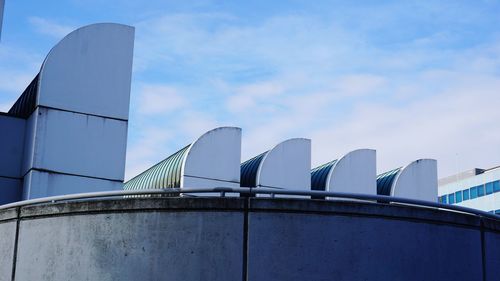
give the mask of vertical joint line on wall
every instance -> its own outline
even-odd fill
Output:
[[[486,281],[486,265],[485,246],[484,222],[483,218],[480,218],[480,222],[481,248],[482,274],[482,280],[485,281]]]
[[[14,245],[13,256],[12,267],[11,280],[13,281],[15,280],[16,268],[17,261],[18,243],[19,235],[20,219],[21,207],[19,207],[15,209],[17,213],[16,216],[16,225],[15,236]]]
[[[250,199],[250,197],[245,197],[244,200],[243,222],[243,243],[242,247],[243,251],[242,256],[243,254],[242,261],[242,281],[247,281],[248,279],[248,211]]]

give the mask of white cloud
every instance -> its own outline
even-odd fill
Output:
[[[59,39],[63,38],[65,36],[75,29],[74,27],[67,25],[60,24],[50,20],[39,17],[29,17],[29,22],[35,29],[38,33],[50,36]]]
[[[144,85],[141,90],[140,95],[138,101],[138,113],[145,115],[166,114],[175,111],[179,110],[187,104],[187,100],[180,94],[176,88],[170,86],[164,85]]]
[[[497,78],[500,67],[499,42],[484,42],[479,46],[443,48],[440,44],[453,44],[457,38],[451,38],[449,33],[438,30],[434,33],[409,37],[398,45],[370,41],[375,37],[383,41],[369,24],[364,23],[360,30],[343,28],[336,22],[326,22],[310,16],[274,16],[247,25],[232,17],[181,14],[169,15],[139,23],[137,30],[137,55],[140,71],[176,66],[189,81],[180,84],[192,86],[189,99],[192,104],[181,107],[184,113],[177,118],[164,121],[174,128],[184,125],[175,133],[183,139],[196,136],[226,120],[243,128],[243,160],[269,148],[284,139],[292,137],[312,137],[314,165],[328,161],[353,149],[365,147],[377,149],[379,171],[402,165],[421,157],[438,158],[441,177],[455,172],[455,156],[457,152],[467,165],[462,168],[493,165],[497,162],[499,136],[493,129],[499,116],[496,109],[500,106],[495,89],[499,88]],[[201,105],[210,98],[210,107]]]
[[[379,89],[386,84],[385,80],[382,76],[367,74],[354,74],[340,77],[337,81],[334,81],[336,90],[339,94],[349,96],[358,96],[373,92]]]
[[[173,132],[163,127],[148,127],[136,132],[138,135],[138,139],[130,145],[127,152],[126,179],[127,180],[143,171],[162,160],[172,152],[167,150],[169,149],[168,142],[174,136]]]
[[[285,88],[284,86],[278,83],[270,82],[259,82],[257,83],[249,84],[236,87],[234,90],[235,91],[234,95],[230,96],[227,101],[227,106],[230,111],[235,112],[252,111],[257,107],[262,105],[260,103],[280,95],[284,92]]]
[[[375,148],[378,152],[378,171],[382,171],[397,167],[419,158],[437,158],[440,176],[445,176],[455,172],[455,154],[459,154],[463,160],[460,170],[473,168],[475,166],[494,165],[498,160],[491,157],[491,153],[498,155],[500,148],[496,145],[500,140],[500,132],[494,129],[500,116],[498,95],[494,89],[500,88],[500,78],[488,76],[475,76],[468,73],[455,72],[435,76],[434,79],[438,79],[445,88],[420,100],[402,106],[397,103],[364,102],[359,104],[342,123],[334,126],[326,126],[313,132],[315,164],[320,164],[356,148]],[[432,79],[425,75],[415,77],[415,83],[423,85],[435,83]]]

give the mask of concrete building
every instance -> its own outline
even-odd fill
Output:
[[[478,168],[463,172],[459,174],[444,178],[439,180],[438,194],[440,203],[458,205],[477,209],[498,214],[500,214],[500,167],[496,167],[489,169],[480,169]]]
[[[0,233],[0,281],[169,280],[265,281],[324,280],[416,280],[495,281],[500,274],[500,217],[476,210],[433,202],[437,197],[437,169],[435,160],[419,160],[376,177],[376,154],[374,150],[356,150],[311,171],[311,141],[307,139],[290,139],[241,164],[241,128],[223,127],[212,130],[123,185],[134,31],[132,27],[115,24],[95,24],[73,31],[53,48],[43,63],[40,71],[8,112],[0,114],[0,130],[5,133],[0,140]],[[470,181],[479,197],[478,183],[486,194],[498,194],[499,171],[482,172],[481,183]],[[463,202],[466,191],[454,191],[445,198],[461,198]],[[335,200],[310,199],[318,193],[310,189],[326,191],[320,193]],[[268,191],[281,198],[260,197]],[[99,193],[74,194],[91,191],[103,191]],[[227,192],[246,196],[226,196]],[[470,187],[468,198],[474,193]]]
[[[500,274],[500,220],[472,213],[457,212],[417,205],[355,201],[249,197],[170,197],[126,198],[121,197],[114,199],[87,198],[69,202],[56,202],[0,207],[0,281],[81,281],[88,280],[111,281],[205,280],[224,281],[246,280],[251,281],[273,281],[368,280],[372,281],[401,280],[411,281],[432,280],[477,281],[497,281]]]
[[[377,195],[376,178],[376,151],[369,149],[359,149],[348,153],[340,158],[319,166],[311,170],[311,190],[338,192],[369,194]]]
[[[200,188],[223,187],[240,187],[239,170],[239,166],[241,159],[241,129],[234,127],[221,127],[212,130],[204,134],[195,141],[125,183],[124,190],[152,189],[196,187]]]
[[[248,160],[241,164],[241,187],[260,187],[297,190],[310,190],[311,178],[310,180],[311,157],[311,140],[302,138],[294,138],[282,142],[271,149]]]
[[[399,197],[423,200],[435,202],[437,197],[437,161],[432,159],[421,159],[410,163],[406,166],[395,169],[384,173],[377,176],[377,193],[380,195],[394,196]]]
[[[1,138],[0,148],[3,152],[0,161],[0,185],[2,189],[1,203],[5,203],[48,196],[95,191],[122,190],[124,175],[130,88],[134,38],[134,27],[117,24],[106,23],[86,26],[73,31],[53,47],[45,59],[38,73],[9,111],[0,115],[0,130],[10,133]]]

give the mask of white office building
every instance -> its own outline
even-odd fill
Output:
[[[498,214],[500,214],[500,166],[489,169],[482,169],[476,168],[459,174],[444,178],[439,180],[439,186],[438,191],[440,203],[451,204],[473,208]]]

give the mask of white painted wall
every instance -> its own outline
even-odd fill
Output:
[[[25,177],[23,198],[27,199],[55,195],[60,195],[80,192],[103,191],[121,189],[124,177],[128,114],[133,52],[134,28],[119,24],[105,23],[86,26],[74,31],[61,40],[48,54],[40,70],[39,89],[37,100],[37,108],[27,120],[24,147],[23,174],[28,173]]]
[[[375,195],[377,194],[376,178],[376,151],[371,149],[359,149],[348,153],[342,157],[337,161],[328,175],[326,191],[335,192],[370,194]]]
[[[52,196],[68,194],[92,192],[104,191],[123,190],[123,182],[118,182],[114,181],[75,176],[31,170],[24,178],[23,189],[23,200]]]
[[[311,140],[302,138],[293,138],[285,141],[277,145],[266,154],[259,167],[256,183],[257,187],[262,187],[279,188],[297,190],[310,190],[311,178],[310,180],[311,160]]]
[[[433,159],[421,159],[415,161],[404,167],[395,180],[391,189],[391,196],[409,198],[437,202],[437,161]]]
[[[37,104],[44,106],[103,116],[128,120],[134,37],[134,27],[111,23],[101,23],[86,26],[73,31],[61,40],[48,54],[41,68],[39,86],[40,91]]]
[[[204,134],[195,141],[188,149],[187,155],[184,161],[182,170],[181,187],[239,187],[240,179],[241,147],[241,129],[236,127],[219,127]]]
[[[36,131],[36,139],[34,149],[34,161],[31,167],[26,167],[29,169],[33,168],[44,169],[57,172],[110,179],[123,181],[124,177],[127,131],[127,122],[118,120],[43,108],[39,108],[34,112],[37,116]]]

